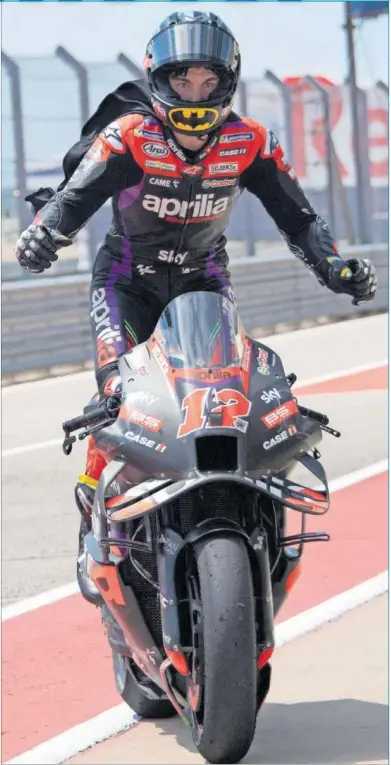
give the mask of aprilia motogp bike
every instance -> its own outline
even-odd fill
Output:
[[[338,437],[339,433],[328,427],[328,417],[298,405],[291,391],[296,375],[286,375],[280,357],[269,348],[246,335],[233,302],[213,292],[193,292],[175,298],[163,312],[151,337],[118,359],[123,386],[122,402],[91,400],[83,415],[63,424],[65,433],[64,452],[69,453],[76,438],[69,433],[82,428],[80,440],[91,433],[107,462],[95,494],[91,531],[86,537],[85,569],[100,593],[103,623],[112,651],[116,685],[121,696],[139,716],[154,718],[178,714],[189,724],[197,750],[211,763],[235,763],[245,756],[253,740],[257,715],[269,691],[275,618],[298,576],[304,543],[330,539],[325,532],[305,532],[305,514],[324,514],[330,505],[327,481],[316,447],[324,430]],[[287,508],[302,513],[301,534],[286,534]],[[314,489],[288,477],[297,466],[313,475]]]

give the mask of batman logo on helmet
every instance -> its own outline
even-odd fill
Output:
[[[212,108],[202,108],[196,107],[194,108],[178,108],[170,109],[168,113],[169,120],[174,128],[191,132],[207,131],[213,128],[219,117],[219,110]]]

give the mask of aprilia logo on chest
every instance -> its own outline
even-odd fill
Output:
[[[159,219],[178,219],[183,220],[187,218],[193,220],[218,217],[227,210],[230,197],[215,198],[215,194],[196,194],[194,201],[183,201],[173,198],[161,198],[147,193],[143,199],[142,204],[145,209],[158,215]]]

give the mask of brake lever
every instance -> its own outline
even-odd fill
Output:
[[[70,455],[72,451],[72,446],[76,441],[76,436],[74,436],[66,435],[63,442],[62,447],[63,451],[66,456]]]
[[[83,440],[88,436],[94,433],[99,431],[105,427],[109,426],[110,425],[114,422],[114,418],[110,417],[110,418],[99,424],[91,428],[86,429],[79,434],[78,433],[77,439],[81,441],[82,440]]]

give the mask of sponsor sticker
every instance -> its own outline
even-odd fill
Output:
[[[296,403],[293,399],[282,404],[273,410],[262,417],[261,416],[261,421],[265,424],[268,429],[273,429],[278,425],[282,423],[287,419],[298,413],[298,408]]]
[[[173,171],[173,173],[176,169],[176,166],[174,164],[168,163],[163,162],[158,160],[147,160],[146,159],[145,166],[150,168],[168,171]]]
[[[233,173],[238,171],[238,162],[232,163],[222,163],[211,165],[209,167],[209,174],[220,174]]]
[[[151,176],[149,178],[149,184],[165,188],[169,188],[173,187],[177,189],[180,184],[180,180],[178,180],[167,178],[162,178]]]
[[[135,409],[128,414],[128,419],[135,424],[139,425],[144,428],[150,430],[154,432],[158,432],[164,424],[164,421],[160,419],[139,410]]]
[[[158,102],[153,100],[152,105],[154,109],[154,110],[164,118],[166,118],[167,114],[165,108]]]
[[[228,144],[236,142],[246,141],[250,141],[254,139],[254,133],[248,132],[250,133],[236,133],[224,134],[220,136],[220,143],[228,143]]]
[[[201,194],[196,194],[194,200],[190,201],[181,200],[170,197],[161,197],[150,194],[145,195],[142,202],[142,206],[150,212],[154,212],[161,219],[176,219],[183,220],[187,218],[193,220],[213,217],[217,217],[222,214],[227,210],[230,199],[228,196],[216,198],[214,193],[205,193]]]
[[[183,253],[178,253],[174,250],[161,250],[158,255],[158,259],[170,263],[174,263],[182,266],[190,252],[187,251]]]
[[[261,396],[262,401],[263,401],[268,404],[274,401],[279,402],[281,397],[279,391],[275,388],[273,388],[263,392]]]
[[[268,440],[263,443],[263,447],[265,450],[269,450],[273,448],[279,444],[285,441],[292,436],[297,432],[295,426],[290,425],[287,430],[281,432],[281,433],[277,434],[272,438]]]
[[[184,162],[188,162],[186,156],[180,147],[175,142],[171,137],[167,137],[167,143],[170,149],[178,158],[179,159]]]
[[[245,339],[243,353],[241,363],[242,368],[244,372],[248,373],[250,369],[251,362],[252,344],[250,340],[246,337]]]
[[[207,179],[202,182],[202,187],[206,189],[212,188],[225,187],[234,186],[237,182],[237,178],[233,179]]]
[[[169,368],[167,360],[164,354],[160,348],[156,343],[152,348],[152,353],[158,365],[166,376],[168,374]]]
[[[162,141],[164,141],[164,137],[162,133],[158,132],[149,131],[142,128],[135,128],[134,131],[134,135],[137,137],[141,137],[146,138],[153,141],[157,140]]]
[[[235,149],[231,149],[221,150],[219,152],[219,156],[223,157],[232,156],[243,155],[247,154],[247,148],[239,148]]]
[[[270,375],[270,367],[268,363],[268,356],[269,356],[268,352],[263,349],[259,349],[258,354],[258,365],[257,370],[260,374],[265,375]]]
[[[136,268],[137,268],[138,273],[142,276],[146,275],[147,274],[155,274],[156,270],[150,265],[148,265],[138,264]]]
[[[144,153],[151,157],[156,157],[156,158],[168,156],[169,152],[168,148],[162,144],[149,142],[143,144],[142,149]]]
[[[129,430],[125,433],[125,438],[133,443],[137,443],[148,448],[153,449],[159,452],[164,452],[167,447],[165,443],[158,443],[154,440],[148,438]]]
[[[225,371],[219,368],[215,368],[207,370],[195,370],[188,376],[192,379],[203,381],[209,381],[213,382],[222,380],[226,380],[231,379],[232,375],[231,371]]]
[[[120,126],[119,122],[115,121],[103,129],[102,134],[106,141],[114,150],[119,151],[123,151],[124,147],[122,142]]]
[[[187,165],[180,168],[180,172],[182,176],[189,177],[199,177],[203,175],[207,167],[200,165]]]

